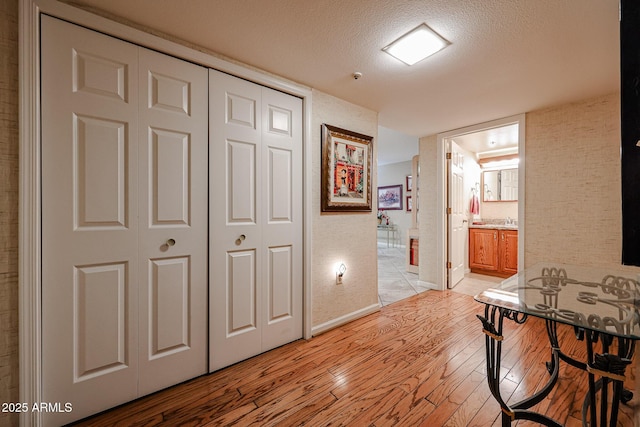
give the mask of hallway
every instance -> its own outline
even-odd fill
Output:
[[[386,241],[378,241],[378,292],[380,305],[385,306],[421,293],[430,289],[419,283],[417,274],[407,272],[405,268],[405,247],[387,247]],[[473,296],[488,288],[495,287],[504,279],[472,273],[467,273],[464,278],[451,291],[467,295]]]

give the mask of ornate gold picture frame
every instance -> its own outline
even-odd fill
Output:
[[[321,212],[344,212],[348,211],[367,212],[372,212],[371,177],[373,137],[368,136],[329,125],[323,124],[321,129],[322,135]]]

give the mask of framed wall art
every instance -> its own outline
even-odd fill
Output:
[[[353,211],[372,212],[371,192],[371,177],[373,137],[368,136],[329,125],[323,124],[321,128],[322,136],[321,203],[321,212]]]
[[[403,210],[403,199],[402,201],[403,194],[402,189],[402,185],[395,185],[389,186],[378,187],[378,210]]]
[[[411,212],[412,210],[412,196],[406,196],[406,210],[407,212]]]

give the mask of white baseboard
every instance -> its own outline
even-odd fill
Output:
[[[441,287],[433,283],[420,280],[418,280],[418,284],[423,287],[425,287],[429,289],[438,290],[442,290]]]
[[[380,304],[376,303],[367,307],[337,318],[319,325],[312,327],[312,335],[314,336],[345,324],[380,310]]]

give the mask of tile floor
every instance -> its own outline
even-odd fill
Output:
[[[506,279],[503,278],[483,275],[475,273],[467,273],[461,281],[451,290],[455,292],[461,293],[473,296],[488,288],[497,287],[499,283]]]
[[[407,272],[405,268],[405,253],[406,249],[403,247],[392,247],[388,248],[386,241],[378,241],[378,287],[379,301],[382,306],[407,298],[429,289],[419,284],[417,274]],[[452,291],[473,296],[487,288],[493,287],[504,279],[470,273],[465,278],[454,287]]]
[[[412,296],[429,289],[418,285],[418,275],[416,274],[407,272],[405,268],[405,247],[392,247],[388,248],[386,241],[378,241],[378,286],[379,302],[383,306]]]

